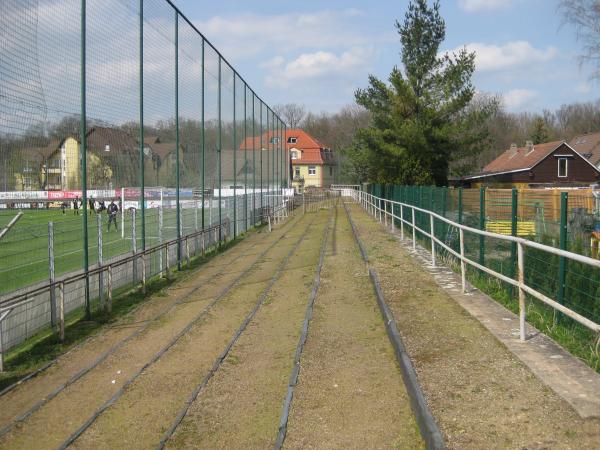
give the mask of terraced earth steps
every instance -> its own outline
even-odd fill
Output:
[[[292,367],[294,350],[298,341],[307,301],[313,284],[313,277],[319,257],[325,227],[329,226],[329,211],[321,211],[317,222],[286,267],[280,279],[276,282],[259,312],[235,345],[219,370],[200,394],[166,448],[200,448],[223,449],[246,448],[272,448],[276,438],[282,402],[286,392],[288,378]]]
[[[386,333],[366,267],[362,261],[343,208],[340,204],[336,227],[321,275],[321,284],[317,296],[307,341],[302,354],[299,382],[295,389],[284,447],[291,449],[388,448],[424,448],[394,354]]]
[[[188,299],[160,320],[152,323],[148,330],[124,346],[76,383],[70,386],[28,418],[0,440],[0,447],[5,448],[54,448],[70,435],[91,413],[119,389],[126,378],[150,358],[196,314],[208,303],[209,299],[230,283],[242,270],[256,259],[255,250],[249,246],[245,248],[235,246],[226,258],[220,258],[222,263],[229,262],[229,270],[218,273],[224,275],[212,279],[209,287],[200,281],[201,289],[192,290],[191,295]],[[0,398],[0,405],[10,405],[9,401],[26,393],[29,383],[39,383],[43,387],[55,389],[47,384],[48,378],[44,375],[31,380],[11,393],[10,397]],[[290,229],[282,228],[265,239],[259,238],[256,242],[263,246],[271,245],[280,239]],[[94,340],[90,340],[69,355],[69,358],[76,358],[80,351],[85,350],[91,355],[98,355],[101,350],[95,353]],[[272,260],[266,272],[277,266],[279,260]],[[277,253],[283,251],[283,247],[276,246],[273,251]],[[197,287],[192,277],[185,282]],[[174,297],[178,297],[186,289],[181,289]],[[57,363],[56,368],[59,373],[62,365]],[[200,275],[200,280],[206,280],[205,275]],[[170,297],[158,298],[164,300]]]

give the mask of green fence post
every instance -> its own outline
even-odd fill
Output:
[[[139,5],[139,66],[139,110],[140,128],[139,137],[140,141],[139,146],[139,155],[140,197],[139,196],[142,226],[141,235],[141,248],[145,251],[145,176],[144,153],[144,16],[143,0],[139,0]],[[123,203],[126,200],[122,199]]]
[[[237,76],[234,70],[233,77],[233,144],[233,151],[234,159],[233,157],[234,199],[233,203],[234,207],[233,216],[234,220],[233,229],[233,238],[236,239],[237,233],[237,160],[237,133],[236,108],[237,104],[236,89],[236,80]]]
[[[513,188],[511,192],[511,234],[513,237],[517,236],[518,230],[518,192],[516,188]],[[514,242],[511,243],[510,269],[509,276],[514,279],[515,275],[515,271],[517,260],[517,244]],[[511,293],[514,293],[514,288],[513,290],[511,286]]]
[[[83,256],[84,270],[86,274],[85,281],[85,316],[86,320],[90,320],[91,316],[89,278],[87,274],[89,267],[89,256],[88,245],[89,241],[88,230],[87,197],[87,116],[86,77],[87,73],[86,62],[86,54],[87,26],[86,21],[87,17],[86,6],[86,0],[81,0],[81,68],[80,76],[81,78],[81,109],[80,113],[81,163],[82,185],[83,230]]]
[[[463,188],[459,186],[458,191],[458,222],[459,224],[463,224]]]
[[[244,231],[247,232],[248,228],[248,198],[247,196],[248,174],[247,141],[248,137],[247,128],[247,87],[244,82],[244,222]]]
[[[561,195],[560,225],[559,246],[560,250],[567,250],[568,230],[568,192],[562,192]],[[560,304],[564,304],[565,296],[567,262],[565,257],[559,256],[559,269],[558,278],[559,282],[558,291],[558,297],[557,299]],[[557,313],[557,322],[560,317],[560,313]]]
[[[201,123],[201,141],[202,163],[202,172],[201,187],[202,191],[201,195],[202,201],[202,229],[204,232],[205,226],[205,40],[202,38],[201,55],[201,100],[202,104]]]
[[[252,147],[253,169],[253,182],[252,205],[252,226],[255,227],[256,225],[256,144],[256,136],[255,127],[256,123],[255,116],[255,105],[256,101],[254,92],[252,90]]]
[[[479,230],[485,230],[485,221],[486,217],[485,208],[485,193],[486,195],[485,187],[480,187],[479,216]],[[485,237],[482,235],[480,235],[479,240],[479,265],[485,265]]]
[[[219,195],[218,199],[219,203],[218,207],[219,217],[219,241],[218,245],[221,246],[222,240],[222,166],[221,168],[222,161],[221,157],[222,137],[222,94],[221,90],[222,86],[222,59],[219,55],[218,64],[218,139],[217,151],[218,153],[218,183]]]
[[[179,60],[178,56],[179,48],[179,29],[178,25],[179,21],[179,14],[177,10],[175,10],[175,116],[176,170],[176,191],[177,237],[178,241],[177,250],[177,256],[178,270],[181,270],[181,249],[182,245],[181,220],[180,189],[180,146],[179,123]],[[143,230],[142,235],[145,236],[145,230]]]

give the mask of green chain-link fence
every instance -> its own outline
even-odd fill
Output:
[[[219,224],[226,224],[228,228],[218,227],[219,239],[236,236],[257,224],[283,199],[282,189],[288,186],[287,156],[285,146],[285,124],[252,89],[221,54],[171,2],[162,0],[8,0],[0,2],[0,228],[4,228],[21,210],[24,214],[0,240],[0,302],[16,290],[81,270],[88,270],[122,255],[143,251],[170,240],[179,240],[173,255],[176,265],[182,261],[183,237]],[[161,252],[154,252],[148,259],[148,276],[162,272],[165,263]],[[88,282],[78,298],[89,316],[96,291]],[[106,212],[112,201],[118,210],[115,218]],[[49,253],[49,222],[52,226],[52,257]],[[30,335],[39,328],[37,324],[22,336]],[[50,317],[49,307],[41,315]]]

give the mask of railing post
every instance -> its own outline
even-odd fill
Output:
[[[3,330],[3,325],[2,327],[4,317],[0,316],[0,373],[3,373],[5,369],[4,357],[4,353]]]
[[[146,277],[147,279],[146,272],[146,255],[144,251],[143,250],[141,255],[142,275],[142,281],[141,279],[142,293],[145,294],[146,292]]]
[[[485,210],[485,196],[486,192],[484,187],[481,187],[480,190],[479,213],[479,230],[485,230],[485,219],[486,215]],[[485,236],[480,235],[479,240],[479,264],[483,266],[485,263]]]
[[[519,318],[520,340],[525,342],[526,338],[526,328],[525,330],[526,313],[525,292],[523,288],[525,284],[525,277],[524,250],[522,242],[518,242],[517,245],[518,274],[519,290]]]
[[[136,221],[136,210],[134,207],[131,211],[132,217],[132,254],[135,256],[137,253],[137,244]],[[137,260],[135,258],[132,260],[132,264],[133,284],[135,285],[137,278]]]
[[[411,208],[412,214],[412,221],[413,247],[413,251],[416,251],[416,230],[415,215],[415,211],[414,207]]]
[[[162,244],[163,240],[163,210],[162,201],[161,204],[158,209],[158,241],[159,245]],[[159,254],[159,272],[162,272],[164,267],[163,258],[162,252],[158,252]]]
[[[102,269],[103,261],[103,243],[102,222],[102,218],[101,214],[97,214],[98,241],[98,267]],[[103,270],[100,270],[98,274],[98,289],[99,301],[101,309],[105,311],[103,290],[104,286],[104,277]]]
[[[51,322],[51,326],[55,328],[56,322],[56,296],[54,284],[55,278],[55,264],[54,241],[54,223],[49,221],[48,226],[48,239],[49,271],[50,293]]]
[[[401,240],[404,240],[404,215],[403,213],[404,209],[404,205],[402,202],[400,205],[400,217],[401,235]]]
[[[459,238],[460,254],[461,258],[460,262],[461,268],[461,276],[462,292],[466,294],[466,263],[464,259],[465,257],[464,229],[459,228]]]
[[[562,192],[560,199],[561,203],[560,204],[561,209],[560,212],[560,224],[559,247],[562,250],[567,250],[568,229],[567,217],[568,213],[568,192]],[[559,258],[558,289],[558,294],[557,299],[560,304],[564,304],[566,279],[566,266],[567,262],[565,257],[561,256]],[[556,319],[560,319],[560,314],[559,312]]]
[[[107,291],[108,289],[107,296],[107,312],[110,313],[112,312],[112,308],[113,294],[112,296],[113,289],[113,285],[112,266],[108,264],[107,271]]]
[[[511,235],[516,238],[518,231],[518,224],[517,219],[518,209],[518,192],[516,188],[511,189]],[[510,256],[511,260],[509,276],[514,279],[515,277],[515,266],[517,263],[517,243],[511,242]],[[512,297],[514,292],[511,286],[510,292]]]
[[[170,267],[169,248],[169,243],[167,242],[164,247],[165,251],[165,275],[167,280],[170,280]]]
[[[385,199],[383,200],[384,210],[384,223],[387,228],[387,218],[388,214],[387,209],[387,200]]]
[[[62,343],[65,339],[65,305],[64,301],[65,295],[65,285],[62,281],[59,286],[59,295],[57,313],[58,311],[58,329],[59,339]]]
[[[436,265],[436,259],[435,238],[435,221],[434,217],[432,213],[430,213],[430,229],[431,241],[432,261],[432,265],[435,269]]]

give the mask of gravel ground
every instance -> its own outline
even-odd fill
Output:
[[[373,265],[378,271],[386,300],[393,312],[403,339],[415,366],[430,407],[444,434],[449,449],[600,449],[600,420],[582,420],[569,405],[536,377],[473,317],[464,310],[439,288],[429,274],[417,265],[386,231],[384,227],[367,215],[357,206],[353,204],[352,214]]]
[[[413,416],[392,347],[387,337],[370,280],[354,241],[349,223],[340,204],[335,231],[331,238],[329,251],[323,268],[321,285],[315,303],[314,315],[310,325],[308,338],[302,355],[299,382],[295,391],[284,448],[307,449],[424,448]]]
[[[281,277],[273,287],[265,303],[232,350],[217,373],[201,393],[169,444],[168,448],[213,448],[218,449],[253,448],[272,448],[275,442],[282,405],[286,392],[289,375],[292,368],[294,351],[298,341],[308,298],[312,287],[315,268],[319,258],[323,231],[328,222],[328,212],[322,211],[319,220],[286,267]]]

